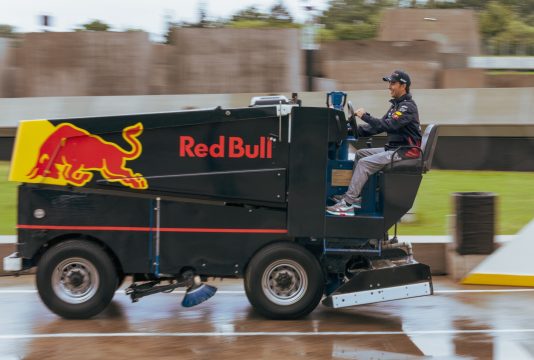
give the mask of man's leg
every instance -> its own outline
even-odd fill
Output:
[[[368,156],[383,152],[384,152],[384,148],[383,147],[381,148],[366,148],[360,149],[355,152],[355,156],[354,160],[353,169],[352,168],[353,173],[353,175],[359,160]],[[342,195],[333,195],[331,198],[336,202],[338,202],[343,199],[345,194],[340,194]]]
[[[370,150],[375,150],[372,154],[362,157],[357,161],[348,190],[344,196],[344,201],[350,204],[351,203],[357,202],[361,192],[370,175],[374,174],[380,170],[386,165],[391,162],[391,158],[394,152],[391,150],[386,151],[383,149],[362,149],[367,151],[360,154],[357,153],[357,156],[364,155],[370,152]],[[401,159],[398,155],[395,155],[395,162]],[[375,151],[380,150],[382,151]]]
[[[359,160],[365,157],[380,153],[385,151],[383,147],[379,148],[365,148],[357,150],[355,154],[355,161],[354,159],[355,164],[354,169]]]

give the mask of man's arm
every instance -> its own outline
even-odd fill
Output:
[[[366,112],[364,108],[360,108],[354,113],[361,119],[368,123],[358,126],[358,135],[364,137],[375,135],[385,131],[382,125],[382,121],[387,117],[387,112],[382,119],[374,118]],[[364,117],[371,118],[371,120],[365,120]]]
[[[375,135],[379,133],[379,132],[368,124],[361,124],[363,125],[358,125],[357,131],[357,135],[360,137],[367,137]]]
[[[394,112],[391,116],[385,116],[381,119],[375,118],[366,113],[361,116],[361,119],[367,123],[373,128],[388,132],[397,130],[405,126],[411,122],[416,118],[416,110],[414,105],[408,103],[400,106],[398,110]]]

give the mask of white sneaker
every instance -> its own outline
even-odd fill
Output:
[[[344,199],[344,194],[335,194],[337,195],[332,195],[330,198],[330,200],[335,201],[333,202],[337,203]],[[361,208],[362,200],[361,196],[356,199],[356,201],[352,204],[355,204],[355,208]]]
[[[356,208],[360,208],[354,204],[348,205],[342,198],[342,200],[335,204],[326,208],[326,210],[329,214],[341,216],[353,216],[355,215],[354,210]]]

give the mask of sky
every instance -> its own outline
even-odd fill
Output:
[[[152,39],[158,40],[165,31],[165,18],[170,18],[174,21],[194,22],[198,20],[198,9],[201,2],[206,5],[208,18],[229,17],[238,11],[254,4],[260,10],[266,11],[280,0],[0,0],[0,24],[6,24],[14,26],[17,32],[34,32],[43,30],[38,15],[50,15],[52,19],[52,25],[49,31],[70,31],[75,28],[94,19],[100,20],[111,26],[112,30],[141,29],[150,33]],[[303,6],[310,5],[322,11],[327,7],[328,0],[283,0],[283,2],[297,22],[304,22],[306,18],[306,12]]]

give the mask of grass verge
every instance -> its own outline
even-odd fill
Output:
[[[454,213],[454,206],[451,194],[457,192],[492,192],[497,194],[496,209],[496,234],[514,234],[534,218],[534,173],[516,172],[470,171],[440,171],[434,170],[424,176],[415,203],[416,221],[410,224],[400,224],[398,233],[414,235],[438,235],[447,234],[448,222],[448,215]]]
[[[15,234],[16,214],[16,191],[17,183],[7,182],[9,167],[9,163],[0,161],[0,235],[6,235]]]

